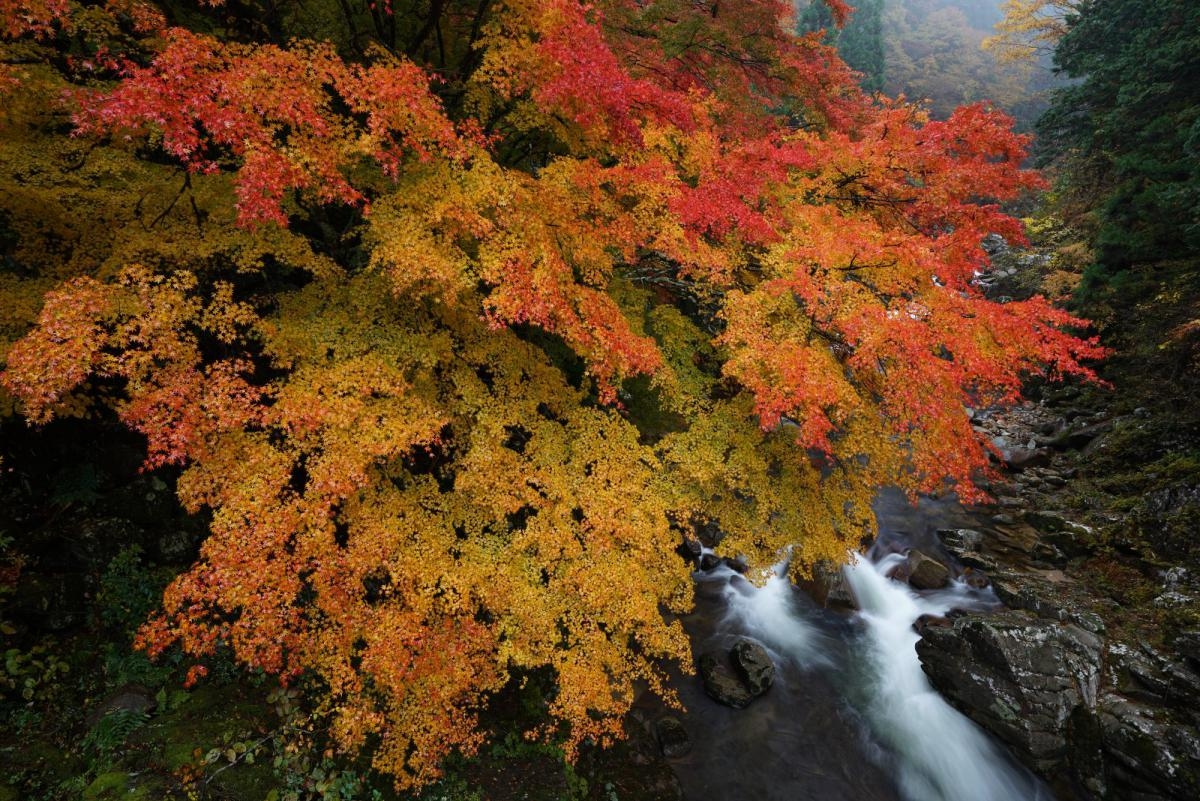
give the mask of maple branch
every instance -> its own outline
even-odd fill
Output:
[[[413,39],[405,49],[406,54],[411,58],[415,56],[422,44],[437,27],[444,10],[444,0],[432,0],[428,16],[422,26],[417,32]]]
[[[849,264],[845,266],[837,266],[829,268],[842,272],[854,272],[865,269],[879,268],[884,269],[896,266],[899,260],[893,259],[887,262],[871,263],[864,263],[860,264],[856,263],[857,255],[852,256]]]
[[[182,171],[185,176],[184,180],[175,195],[163,210],[147,225],[142,221],[141,210],[144,202],[151,192],[148,191],[140,196],[134,208],[134,213],[145,231],[150,231],[169,214],[185,191],[189,188],[190,184],[185,170],[177,169],[174,174],[178,174]]]
[[[826,194],[821,197],[830,200],[839,200],[862,205],[877,205],[898,206],[905,205],[917,202],[918,198],[914,197],[910,198],[892,198],[881,196],[862,194],[840,195]]]
[[[188,189],[188,197],[196,225],[199,234],[203,235],[204,231],[203,222],[204,214],[198,206],[194,194],[191,190],[190,173],[185,172],[184,184]]]
[[[711,334],[717,334],[723,328],[718,315],[725,292],[711,286],[702,287],[701,282],[679,276],[679,266],[660,254],[651,253],[642,257],[636,265],[625,265],[628,269],[621,271],[625,278],[634,283],[659,287],[674,293],[689,302],[695,309],[695,318],[704,330]]]

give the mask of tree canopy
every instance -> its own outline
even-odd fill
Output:
[[[225,643],[246,666],[319,684],[335,741],[410,787],[431,779],[448,752],[478,747],[477,714],[491,694],[525,671],[550,668],[558,686],[550,710],[567,747],[614,737],[640,683],[665,694],[661,658],[686,658],[687,644],[672,614],[689,607],[689,568],[672,550],[693,526],[718,526],[726,549],[766,566],[790,546],[797,571],[844,552],[872,529],[871,498],[882,485],[979,497],[972,481],[988,459],[962,407],[1014,399],[1025,374],[1091,374],[1081,361],[1101,351],[1063,329],[1081,323],[1042,300],[991,303],[973,282],[988,263],[979,242],[991,231],[1019,240],[1020,226],[996,204],[1038,184],[1008,117],[980,104],[932,122],[919,107],[866,97],[833,49],[796,30],[786,1],[505,0],[305,3],[3,0],[0,203],[3,387],[30,422],[110,410],[147,440],[147,468],[177,468],[180,500],[212,521],[199,561],[173,583],[139,640],[151,653],[178,646],[199,661]],[[838,23],[848,7],[829,0]]]

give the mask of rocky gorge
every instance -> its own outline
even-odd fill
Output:
[[[1077,390],[1049,394],[1041,403],[977,415],[978,432],[987,435],[1009,467],[1003,481],[993,484],[996,506],[977,511],[977,528],[938,528],[935,548],[910,554],[908,583],[929,589],[930,560],[965,580],[990,584],[1003,608],[920,621],[917,653],[932,684],[959,709],[1007,745],[1019,759],[1048,779],[1062,799],[1193,799],[1200,790],[1200,713],[1195,705],[1200,696],[1200,630],[1194,625],[1199,583],[1183,554],[1164,547],[1162,530],[1140,539],[1150,511],[1172,519],[1193,512],[1194,493],[1158,490],[1121,514],[1102,504],[1088,510],[1077,495],[1096,456],[1150,427],[1146,409],[1116,415],[1104,407],[1090,412],[1069,404],[1080,396]],[[1163,496],[1183,500],[1164,505]]]
[[[1193,542],[1200,496],[1189,420],[1159,407],[1137,405],[1146,396],[1099,387],[1035,387],[1035,399],[1007,409],[967,410],[978,433],[993,445],[997,472],[990,484],[991,505],[964,508],[952,496],[912,503],[884,492],[876,506],[881,530],[869,556],[919,598],[966,592],[945,614],[923,615],[913,625],[921,668],[940,695],[1005,746],[1014,757],[1047,782],[1058,799],[1164,801],[1196,798],[1200,791],[1200,585]],[[792,603],[827,637],[805,647],[825,651],[840,672],[862,657],[837,620],[858,624],[864,614],[848,574],[831,567],[801,587]],[[752,645],[726,638],[719,649],[698,653],[698,672],[709,698],[736,708],[757,702],[737,658]],[[698,546],[700,576],[736,572],[741,566]],[[776,659],[788,660],[788,649],[772,647],[770,630],[740,631],[763,639]]]
[[[923,624],[917,652],[932,683],[963,712],[1006,743],[1021,760],[1051,780],[1063,798],[1186,799],[1200,792],[1200,736],[1197,731],[1200,682],[1195,616],[1197,589],[1195,572],[1177,554],[1156,552],[1151,543],[1137,540],[1130,514],[1114,514],[1110,509],[1078,510],[1078,499],[1072,497],[1095,454],[1118,445],[1150,417],[1143,408],[1122,416],[1103,409],[1091,413],[1067,404],[1077,393],[1054,394],[1042,402],[978,417],[978,427],[996,446],[1012,470],[992,488],[997,504],[981,529],[943,529],[937,533],[955,571],[985,571],[1004,609]],[[1168,515],[1187,514],[1186,503],[1153,507]]]

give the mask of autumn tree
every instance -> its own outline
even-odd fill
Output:
[[[1014,399],[1026,374],[1090,374],[1079,361],[1100,352],[1063,329],[1080,323],[1039,298],[1001,305],[984,299],[974,280],[988,265],[979,242],[989,231],[1020,239],[1020,227],[995,204],[1039,183],[1019,167],[1025,143],[1002,114],[978,104],[933,122],[917,107],[867,98],[835,52],[812,35],[796,37],[788,3],[605,0],[189,5],[55,2],[2,4],[6,90],[1,201],[6,388],[31,424],[107,407],[147,439],[146,467],[176,466],[181,502],[212,517],[200,560],[173,583],[139,640],[152,654],[177,645],[199,661],[225,643],[245,666],[319,684],[333,739],[348,752],[363,750],[403,788],[429,781],[448,752],[478,747],[477,715],[492,694],[528,670],[551,669],[557,686],[545,735],[567,746],[613,738],[640,682],[665,695],[661,658],[685,658],[688,644],[671,614],[689,607],[689,568],[671,552],[690,526],[714,524],[726,535],[721,547],[767,566],[790,547],[795,571],[843,554],[874,526],[869,502],[879,486],[980,497],[972,482],[988,459],[962,408]],[[849,9],[830,0],[838,23]]]
[[[1001,7],[1004,17],[995,27],[995,33],[983,42],[983,47],[996,53],[1001,63],[1032,63],[1052,54],[1058,42],[1067,31],[1069,15],[1078,9],[1081,0],[1006,0]]]
[[[1026,107],[1034,90],[1030,85],[1031,73],[999,60],[994,54],[982,49],[991,27],[986,8],[964,0],[892,0],[884,8],[883,25],[886,71],[885,91],[893,95],[902,93],[915,99],[927,99],[934,117],[945,118],[959,105],[987,100],[1030,123],[1035,116]]]

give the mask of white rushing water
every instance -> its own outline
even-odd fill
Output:
[[[903,793],[912,801],[1033,801],[1051,798],[1038,782],[1018,765],[975,724],[953,708],[931,687],[920,665],[915,649],[919,636],[911,626],[922,615],[944,616],[952,609],[966,609],[995,600],[957,583],[945,590],[922,594],[886,575],[906,558],[894,553],[873,564],[862,556],[844,572],[862,612],[858,615],[867,628],[860,644],[860,709],[874,737],[888,750]]]
[[[786,563],[779,565],[763,587],[757,588],[727,567],[721,566],[712,573],[727,581],[724,591],[728,619],[735,620],[742,631],[762,642],[773,655],[786,657],[804,668],[833,667],[833,662],[828,656],[828,636],[802,617],[797,608],[796,591],[787,577]]]
[[[875,564],[860,555],[844,572],[860,608],[858,634],[853,636],[803,601],[786,577],[786,565],[779,566],[761,589],[722,564],[697,577],[702,581],[722,582],[720,593],[725,607],[723,628],[728,632],[751,636],[766,645],[776,662],[791,661],[803,671],[819,671],[844,692],[851,718],[858,720],[866,752],[893,778],[907,801],[1051,801],[1050,792],[980,728],[948,704],[929,684],[914,649],[919,637],[912,625],[922,615],[944,616],[952,610],[989,608],[997,602],[991,590],[976,590],[957,582],[943,590],[922,593],[886,575],[906,560],[904,555],[890,554]]]

